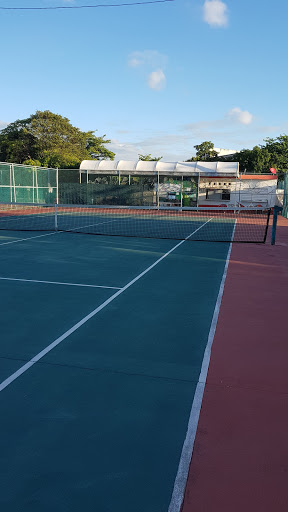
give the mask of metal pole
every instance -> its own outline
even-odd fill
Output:
[[[39,191],[38,184],[38,180],[37,167],[36,169],[36,199],[38,204],[39,202]]]
[[[271,245],[275,245],[276,238],[277,224],[278,214],[282,211],[282,207],[276,206],[274,206],[273,215],[272,233],[271,236]],[[268,224],[267,227],[266,232],[268,228]]]
[[[160,182],[159,169],[157,172],[157,206],[159,210],[160,201],[159,203],[159,194]]]
[[[33,186],[33,191],[32,200],[34,204],[35,201],[34,197],[35,193],[34,189],[35,185],[35,167],[33,167],[32,170]]]
[[[198,203],[199,203],[198,199],[199,195],[199,187],[200,175],[200,171],[197,171],[197,167],[198,163],[196,160],[195,170],[196,174],[198,172],[197,190],[196,205],[196,207],[198,207]],[[197,174],[196,175],[197,177]]]
[[[14,166],[12,163],[12,176],[13,186],[14,196],[14,200],[15,204],[17,202],[16,199],[16,192],[15,177]]]
[[[239,181],[240,179],[239,184],[239,208],[241,205],[241,176],[240,174]]]
[[[183,203],[183,174],[182,176],[181,186],[180,193],[180,205],[182,209]]]
[[[60,169],[56,168],[56,204],[60,203],[59,202],[59,170]]]
[[[10,202],[12,203],[13,198],[12,193],[12,165],[10,165]]]
[[[199,204],[199,194],[200,178],[200,171],[198,171],[198,176],[197,191],[196,205],[198,208]]]
[[[58,226],[57,211],[57,204],[55,204],[54,207],[54,223],[55,231],[58,231]]]

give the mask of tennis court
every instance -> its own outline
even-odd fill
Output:
[[[6,212],[0,216],[0,232],[1,342],[0,346],[1,454],[2,459],[0,504],[5,512],[91,510],[129,512],[160,512],[177,510],[177,493],[184,492],[184,474],[189,464],[189,452],[200,408],[199,393],[207,366],[229,257],[231,236],[236,233],[235,223],[229,218],[229,238],[223,243],[188,241],[195,231],[207,233],[207,225],[215,225],[215,217],[194,219],[176,239],[145,238],[147,219],[141,237],[130,236],[81,235],[72,232],[75,226],[75,212],[69,212],[69,234],[64,232],[65,224],[58,226],[58,231],[34,224],[36,216],[26,211],[16,218],[29,231],[6,230],[16,215]],[[115,211],[108,220],[102,209],[96,223],[115,221]],[[167,211],[157,224],[167,224]],[[227,221],[218,223],[218,233],[227,225]],[[135,223],[144,223],[139,213]],[[178,215],[177,226],[184,223]],[[265,221],[260,224],[265,231]]]

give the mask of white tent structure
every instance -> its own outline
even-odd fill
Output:
[[[226,180],[237,179],[239,175],[239,162],[205,162],[201,161],[191,162],[185,162],[141,161],[143,160],[134,161],[118,160],[120,161],[104,160],[83,160],[80,166],[80,184],[89,183],[91,184],[99,182],[105,177],[109,180],[109,176],[115,176],[119,185],[129,185],[133,183],[139,183],[139,179],[144,183],[148,181],[153,186],[154,194],[153,199],[148,199],[151,195],[151,185],[149,195],[146,190],[141,201],[151,201],[158,206],[195,206],[198,204],[199,186],[202,179],[207,178],[214,180],[220,178],[226,178]]]
[[[228,176],[239,177],[239,162],[205,162],[201,161],[195,162],[173,162],[151,161],[131,161],[121,160],[117,161],[107,160],[83,160],[80,166],[80,173],[87,174],[111,174],[118,175],[122,174],[127,175],[131,174],[144,175],[152,175],[159,174],[163,176],[217,176]]]

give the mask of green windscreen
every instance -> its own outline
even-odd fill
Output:
[[[6,163],[0,163],[0,202],[27,203],[46,203],[53,204],[57,199],[57,169],[48,169],[39,167],[19,165]]]

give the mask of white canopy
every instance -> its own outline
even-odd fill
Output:
[[[129,161],[121,160],[117,161],[107,160],[85,160],[81,162],[80,171],[98,174],[112,173],[113,174],[125,173],[130,174],[154,174],[159,172],[164,175],[184,175],[217,176],[239,176],[239,162],[205,162],[201,161],[195,162],[173,162],[151,161]]]

